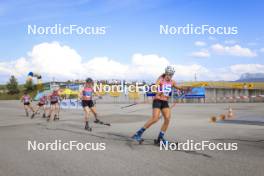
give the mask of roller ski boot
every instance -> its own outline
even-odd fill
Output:
[[[54,116],[54,121],[59,120],[59,118],[56,113]]]
[[[31,120],[32,119],[35,117],[35,113],[34,112],[31,116]]]
[[[132,136],[132,139],[140,144],[142,144],[144,140],[141,136],[142,135],[140,135],[136,133],[136,134]]]
[[[91,132],[92,130],[92,128],[88,126],[90,125],[87,123],[86,122],[85,127],[84,129]]]

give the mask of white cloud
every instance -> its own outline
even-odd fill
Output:
[[[76,51],[68,46],[62,45],[57,42],[53,42],[51,43],[42,43],[34,46],[31,52],[29,52],[27,56],[16,59],[12,61],[0,62],[0,71],[1,81],[7,81],[8,77],[13,74],[21,80],[19,81],[24,81],[28,72],[31,71],[40,73],[45,80],[50,80],[54,77],[58,80],[79,79],[84,79],[89,76],[98,79],[111,79],[115,78],[122,79],[155,80],[158,76],[164,72],[164,68],[168,65],[173,65],[176,71],[174,79],[178,80],[194,80],[194,75],[197,74],[199,80],[234,80],[239,78],[242,73],[249,73],[264,72],[264,65],[256,64],[239,64],[230,66],[230,67],[210,69],[198,64],[191,64],[181,65],[170,62],[167,58],[154,54],[150,54],[146,55],[138,53],[133,55],[132,56],[130,61],[126,63],[121,63],[114,59],[106,57],[95,57],[85,61]],[[207,53],[209,51],[201,51]]]
[[[90,76],[92,77],[104,79],[108,79],[121,78],[121,79],[125,78],[127,73],[129,70],[129,66],[124,64],[122,64],[107,57],[96,57],[92,59],[87,61],[88,62],[83,63],[83,69],[85,70],[82,75],[84,77]]]
[[[238,43],[234,40],[230,39],[229,40],[225,40],[225,42],[223,43],[231,45]]]
[[[260,52],[264,52],[264,48],[262,48],[261,47]]]
[[[237,74],[235,74],[231,72],[229,67],[225,67],[223,68],[216,68],[209,71],[211,72],[207,75],[207,79],[209,80],[216,81],[221,81],[223,80],[228,81],[232,81],[236,80],[241,76]]]
[[[206,43],[202,41],[196,41],[194,44],[197,46],[206,46]]]
[[[257,54],[248,48],[244,48],[239,45],[230,46],[226,46],[219,44],[215,44],[211,46],[212,51],[218,54],[229,55],[235,56],[248,57],[253,57],[257,56]]]
[[[165,58],[154,54],[146,55],[138,54],[134,54],[132,57],[132,62],[130,67],[130,71],[135,72],[132,74],[134,74],[133,77],[139,77],[137,78],[144,77],[156,77],[160,75],[164,70],[164,68],[170,64],[169,60]],[[128,77],[131,77],[132,75],[128,75]]]
[[[258,64],[237,64],[233,65],[228,66],[230,67],[218,68],[212,69],[208,75],[208,79],[211,80],[220,80],[231,81],[238,80],[242,74],[247,73],[264,73],[264,65]]]
[[[12,74],[11,68],[8,67],[8,63],[4,62],[1,62],[3,63],[0,63],[0,75],[8,75]]]
[[[29,57],[28,61],[31,65],[32,72],[33,71],[41,72],[41,74],[46,74],[50,77],[53,77],[55,75],[59,77],[66,78],[74,78],[80,76],[81,73],[83,73],[84,69],[82,65],[82,59],[80,55],[73,49],[67,46],[63,45],[61,45],[57,42],[54,42],[50,43],[42,43],[33,47],[32,51],[29,53]]]
[[[208,50],[202,50],[195,52],[191,53],[191,56],[196,57],[202,58],[206,58],[210,56],[210,54]]]
[[[192,64],[190,65],[173,65],[173,66],[175,69],[176,70],[175,75],[176,79],[179,78],[183,78],[189,80],[191,79],[192,80],[194,79],[194,75],[196,74],[200,76],[205,77],[209,72],[210,71],[206,68],[198,64]]]
[[[68,46],[59,44],[58,42],[53,42],[51,43],[42,43],[34,46],[27,56],[12,61],[4,62],[0,62],[0,75],[14,75],[19,78],[24,79],[29,71],[40,73],[46,80],[50,80],[54,77],[58,80],[79,79],[83,79],[88,76],[100,79],[109,79],[113,78],[130,79],[152,79],[161,74],[166,66],[170,64],[169,60],[156,54],[144,55],[139,53],[132,56],[131,60],[127,64],[121,63],[113,59],[106,57],[95,57],[85,61],[76,51]]]
[[[230,66],[230,70],[234,73],[236,74],[249,73],[264,73],[264,65],[258,64],[238,64]]]

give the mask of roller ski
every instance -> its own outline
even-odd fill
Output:
[[[94,122],[94,123],[102,125],[111,126],[111,124],[109,123],[104,122],[98,119],[97,118]]]
[[[92,130],[91,126],[90,128],[88,122],[86,122],[85,127],[84,129],[91,132]]]
[[[169,140],[168,142],[165,138],[159,138],[154,140],[154,145],[160,145],[161,142],[166,145],[167,144],[169,144]]]
[[[59,118],[56,114],[54,117],[54,121],[59,120]]]
[[[159,138],[154,140],[154,145],[159,146],[162,144],[163,145],[168,145],[174,143],[177,145],[178,148],[178,142],[170,142],[167,140],[163,138]]]
[[[32,120],[35,116],[35,113],[33,112],[32,116],[31,114],[31,118]]]
[[[136,134],[132,136],[132,139],[140,144],[142,144],[144,140],[141,136],[142,135]]]

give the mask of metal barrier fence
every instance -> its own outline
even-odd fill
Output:
[[[247,103],[264,102],[264,90],[256,89],[239,89],[219,88],[205,88],[205,97],[184,97],[178,98],[173,93],[168,102],[189,103],[239,103],[243,102]],[[99,104],[122,104],[143,103],[151,103],[154,95],[149,96],[145,93],[143,93],[132,96],[128,94],[122,94],[122,93],[117,96],[112,96],[109,94],[104,95],[102,99],[95,99],[95,102]],[[61,101],[61,108],[73,109],[77,109],[82,108],[81,101],[76,99],[65,99]]]

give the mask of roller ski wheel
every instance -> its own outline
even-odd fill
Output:
[[[92,128],[87,125],[86,124],[84,129],[90,132],[92,131]]]
[[[132,135],[132,139],[140,144],[142,144],[144,140],[142,137],[136,134],[133,136]]]
[[[60,119],[57,117],[53,119],[55,120],[53,121],[58,121]]]
[[[91,132],[92,130],[92,128],[90,127],[85,127],[84,129],[87,131]]]
[[[89,126],[86,130],[90,132],[92,132],[92,128],[90,127]]]
[[[160,142],[163,142],[164,144],[168,143],[169,145],[169,141],[168,141],[165,139],[155,139],[154,141],[154,145],[160,145]]]
[[[59,118],[56,114],[54,117],[54,121],[59,120]]]

